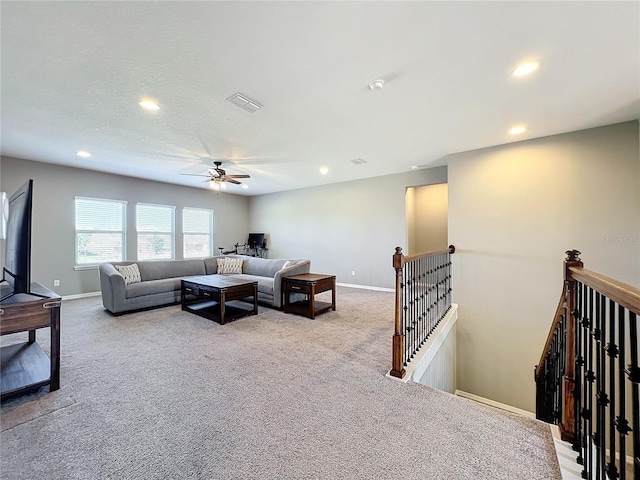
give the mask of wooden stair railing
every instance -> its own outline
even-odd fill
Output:
[[[535,369],[536,393],[536,417],[542,420],[559,425],[562,438],[571,443],[578,453],[577,462],[583,465],[582,478],[640,479],[640,377],[639,356],[640,290],[634,287],[585,269],[578,250],[569,250],[565,262],[563,291],[539,362]]]
[[[423,345],[440,321],[451,307],[451,262],[450,255],[455,252],[455,247],[451,244],[448,249],[407,256],[403,256],[401,247],[397,247],[393,259],[393,267],[395,271],[395,324],[392,342],[392,367],[389,374],[402,379],[405,374],[405,367]]]

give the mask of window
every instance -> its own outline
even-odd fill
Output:
[[[126,202],[122,201],[90,198],[75,197],[75,241],[76,265],[94,265],[104,262],[121,261],[125,260],[125,232]]]
[[[137,243],[137,260],[174,259],[175,207],[171,206],[144,204],[137,204],[136,213]]]
[[[183,258],[195,258],[212,256],[213,246],[213,210],[191,208],[183,208]]]

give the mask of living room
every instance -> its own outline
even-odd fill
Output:
[[[13,192],[30,177],[35,183],[32,277],[67,298],[99,292],[97,269],[75,268],[74,200],[76,196],[124,200],[129,205],[127,251],[136,252],[134,205],[144,203],[213,209],[214,213],[214,247],[232,245],[243,240],[252,230],[268,233],[270,258],[310,258],[312,271],[336,274],[338,283],[384,289],[393,287],[394,275],[390,260],[396,246],[407,246],[406,189],[411,186],[449,183],[449,243],[455,243],[453,299],[459,306],[458,335],[458,389],[528,411],[534,410],[535,392],[531,374],[545,340],[562,285],[562,265],[565,249],[578,248],[587,268],[640,287],[640,140],[636,97],[635,115],[622,119],[603,111],[598,123],[577,122],[584,127],[514,142],[444,152],[437,162],[424,168],[258,195],[215,194],[209,190],[55,164],[2,154],[0,191]],[[615,84],[593,89],[591,96],[616,88]],[[176,258],[180,258],[182,239],[176,234]],[[382,357],[390,358],[390,337],[388,351],[380,351]],[[181,232],[177,215],[176,233]],[[550,120],[557,112],[547,111]]]

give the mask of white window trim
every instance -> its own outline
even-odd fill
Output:
[[[122,225],[122,260],[127,259],[127,252],[126,248],[127,244],[127,233],[126,229],[127,221],[127,210],[128,202],[125,200],[121,200],[104,198],[80,196],[74,196],[74,270],[97,269],[100,262],[83,264],[78,263],[78,232],[89,233],[103,233],[106,231],[100,230],[78,230],[76,223],[76,200],[85,200],[97,202],[111,203],[115,203],[123,206]]]
[[[214,215],[214,210],[210,209],[195,207],[182,207],[182,254],[183,258],[205,258],[207,257],[185,257],[185,235],[194,234],[205,234],[205,233],[209,235],[209,250],[210,252],[209,257],[214,255],[213,227]],[[185,210],[196,210],[203,211],[207,212],[210,216],[209,232],[185,232],[184,227],[184,214]]]
[[[166,260],[173,260],[177,257],[175,256],[176,236],[176,206],[172,205],[156,204],[151,203],[137,202],[136,207],[135,221],[136,229],[136,259],[143,261]],[[139,246],[138,241],[140,233],[150,233],[148,232],[140,232],[138,229],[138,213],[137,206],[143,206],[167,208],[172,210],[172,219],[171,232],[153,232],[162,234],[171,233],[171,254],[170,258],[154,259],[147,259],[141,260],[139,257]]]

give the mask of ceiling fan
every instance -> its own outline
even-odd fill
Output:
[[[207,177],[206,182],[213,182],[217,185],[228,183],[240,185],[242,183],[236,179],[243,178],[250,178],[250,175],[243,174],[237,175],[227,175],[226,171],[221,168],[222,162],[218,161],[214,161],[215,168],[209,168],[207,174],[183,174],[181,175],[196,176]]]

